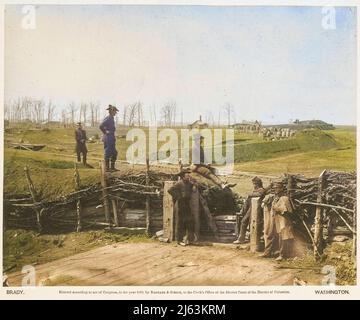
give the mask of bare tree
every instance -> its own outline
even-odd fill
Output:
[[[19,98],[14,102],[13,115],[14,121],[17,122],[22,120],[21,117],[21,112],[22,106],[24,102],[24,98],[20,100],[20,98]]]
[[[87,118],[88,105],[87,104],[82,102],[80,105],[79,114],[79,122],[84,122],[82,123],[86,124]]]
[[[209,111],[206,111],[205,116],[205,122],[212,125],[214,128],[215,124],[215,120],[213,114],[211,110],[207,110]]]
[[[175,125],[176,121],[176,102],[172,101],[169,101],[162,107],[161,112],[161,116],[163,120],[164,125],[168,127],[171,127]]]
[[[70,102],[68,108],[68,112],[70,115],[70,121],[73,126],[75,122],[75,115],[77,111],[78,108],[77,107],[74,102]]]
[[[142,103],[139,100],[137,103],[138,122],[138,125],[139,127],[144,125],[144,116]]]
[[[43,121],[44,117],[44,108],[45,104],[43,100],[35,100],[33,104],[33,108],[35,117],[35,121],[36,123],[40,123]]]
[[[66,127],[67,121],[66,116],[66,112],[67,111],[63,110],[61,112],[61,123],[62,123],[64,127]]]
[[[156,126],[157,125],[157,121],[156,106],[153,104],[154,105],[150,106],[150,122]]]
[[[136,109],[136,103],[132,104],[127,106],[126,118],[126,121],[128,126],[133,127],[135,125]]]
[[[48,123],[52,121],[53,119],[55,109],[55,105],[53,105],[51,100],[49,100],[47,107],[47,121]]]
[[[11,112],[11,106],[9,101],[5,101],[7,102],[4,102],[4,119],[10,122],[11,122],[10,118]]]
[[[27,97],[23,97],[21,100],[21,108],[20,121],[26,120],[31,121],[33,120],[32,113],[32,107],[34,102],[33,99]]]
[[[139,101],[132,104],[124,106],[123,117],[123,124],[132,127],[136,125],[139,126],[143,126],[144,124],[144,119],[142,103]]]
[[[235,110],[232,104],[228,103],[226,103],[223,108],[225,112],[228,122],[228,127],[230,127],[231,123],[231,118],[234,117],[235,117]]]
[[[83,122],[85,126],[87,119],[87,117],[88,105],[85,103],[84,103],[82,108],[83,116]]]
[[[98,122],[99,104],[99,103],[90,102],[89,104],[91,119],[91,126],[94,127]]]
[[[95,109],[95,124],[97,125],[99,122],[99,117],[100,109],[99,111],[100,107],[100,103],[98,101],[97,106]]]
[[[124,106],[123,110],[122,119],[123,125],[126,126],[127,115],[128,107],[129,106]]]
[[[30,97],[25,96],[11,101],[6,102],[5,106],[5,112],[4,117],[11,122],[20,122],[29,121],[37,123],[40,123],[47,120],[49,122],[53,120],[56,108],[56,106],[49,100],[48,104],[45,104],[44,100],[36,100]]]

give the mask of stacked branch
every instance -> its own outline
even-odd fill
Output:
[[[95,184],[90,186],[84,187],[58,199],[51,201],[41,200],[35,203],[32,199],[31,194],[11,195],[5,195],[5,208],[6,222],[9,227],[15,228],[36,229],[37,220],[34,211],[40,211],[41,215],[41,222],[45,230],[53,230],[74,228],[77,224],[76,205],[79,200],[87,206],[97,206],[101,205],[103,199],[102,194],[103,189],[101,184]],[[110,177],[107,192],[109,198],[119,200],[126,204],[128,207],[139,208],[144,208],[149,196],[151,199],[151,208],[157,210],[161,210],[163,186],[163,182],[167,180],[174,180],[178,177],[175,174],[157,173],[149,171],[149,182],[146,186],[146,173],[128,175],[121,177]],[[94,224],[93,218],[90,222],[85,216],[82,222],[85,228]],[[102,218],[101,209],[98,214]]]
[[[319,178],[308,178],[299,175],[291,176],[292,183],[288,184],[290,176],[285,176],[283,180],[288,187],[288,194],[291,194],[292,201],[297,212],[297,216],[301,221],[298,226],[304,226],[304,222],[308,228],[307,232],[311,240],[315,242],[316,247],[320,253],[325,242],[330,242],[338,235],[349,237],[354,237],[356,234],[355,222],[356,216],[356,174],[343,172],[324,171],[322,179],[323,182],[320,187]],[[316,238],[318,233],[317,227],[321,230],[321,238],[318,242]],[[321,226],[316,226],[318,217],[320,217]],[[295,226],[297,225],[295,220]]]

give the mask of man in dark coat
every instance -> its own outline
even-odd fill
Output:
[[[248,196],[241,211],[244,215],[241,221],[238,239],[233,242],[235,244],[240,244],[245,242],[245,238],[247,229],[250,223],[251,211],[251,199],[254,198],[259,197],[261,201],[264,198],[266,190],[263,188],[263,184],[261,179],[257,177],[253,177],[252,181],[254,188],[252,193],[248,195]]]
[[[198,240],[198,235],[195,234],[194,225],[194,209],[192,205],[192,198],[198,196],[197,188],[196,184],[192,181],[190,176],[191,170],[185,169],[179,174],[181,179],[180,181],[179,181],[167,191],[169,192],[175,202],[175,237],[177,242],[181,245],[185,246],[189,244]]]
[[[273,183],[274,194],[270,197],[266,196],[263,201],[264,205],[264,214],[265,226],[264,230],[265,250],[261,257],[272,257],[275,253],[278,248],[279,250],[279,256],[275,259],[279,261],[293,256],[294,238],[293,226],[291,216],[293,213],[293,207],[289,197],[284,193],[284,185],[282,181],[278,181]]]
[[[75,131],[76,148],[77,160],[79,162],[81,162],[81,155],[82,153],[84,167],[85,166],[87,166],[87,153],[88,151],[86,145],[87,136],[86,138],[86,132],[82,127],[81,121],[77,123],[77,128]]]
[[[100,129],[103,133],[104,153],[104,157],[107,171],[119,171],[115,167],[116,162],[118,153],[116,149],[116,145],[115,130],[116,130],[114,117],[119,110],[115,106],[109,105],[107,109],[109,114],[103,121],[100,125]]]

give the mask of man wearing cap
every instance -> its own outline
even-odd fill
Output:
[[[252,178],[253,188],[253,193],[249,194],[239,215],[243,215],[240,226],[239,231],[239,235],[237,239],[232,243],[236,244],[240,244],[245,242],[245,240],[246,232],[250,223],[251,211],[251,199],[254,198],[259,197],[261,201],[265,195],[265,189],[263,188],[263,184],[261,179],[257,177]]]
[[[205,157],[203,146],[204,141],[204,137],[200,134],[198,133],[193,136],[194,141],[193,145],[192,156],[193,158],[192,162],[197,165],[204,165],[208,163]]]
[[[115,161],[116,163],[118,153],[116,149],[116,145],[115,130],[116,130],[114,118],[116,114],[119,110],[115,106],[109,105],[107,109],[109,114],[102,122],[99,127],[103,134],[104,152],[104,157],[107,171],[119,171],[115,167]]]
[[[292,222],[289,216],[293,213],[293,208],[290,200],[288,196],[284,194],[284,187],[283,182],[274,182],[272,186],[274,191],[274,195],[268,199],[264,198],[264,205],[268,207],[269,211],[264,208],[264,214],[265,226],[264,230],[265,250],[261,257],[271,257],[279,248],[279,255],[275,260],[280,261],[293,255],[293,244],[294,236]]]
[[[81,153],[83,157],[83,162],[84,166],[87,166],[87,153],[88,151],[86,145],[87,136],[86,138],[86,132],[82,127],[81,121],[77,123],[77,128],[75,131],[76,148],[77,160],[79,162],[81,162]]]
[[[175,216],[175,236],[176,240],[180,245],[185,246],[190,244],[190,242],[195,242],[198,240],[198,236],[195,232],[194,227],[194,211],[192,207],[191,202],[192,197],[196,196],[197,191],[197,187],[194,181],[192,180],[190,175],[191,171],[190,169],[183,169],[179,174],[181,180],[179,181],[173,186],[168,190],[169,194],[170,194],[175,202],[174,210]]]

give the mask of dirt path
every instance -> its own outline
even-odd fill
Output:
[[[293,280],[300,270],[288,269],[279,269],[277,263],[272,260],[260,258],[249,252],[239,249],[233,245],[214,245],[184,247],[174,244],[155,243],[120,243],[99,248],[41,265],[36,266],[36,285],[85,285],[89,286],[100,285],[106,286],[137,285],[222,285],[232,286],[245,285],[293,285]],[[8,275],[10,286],[20,286],[24,275],[19,272]]]

